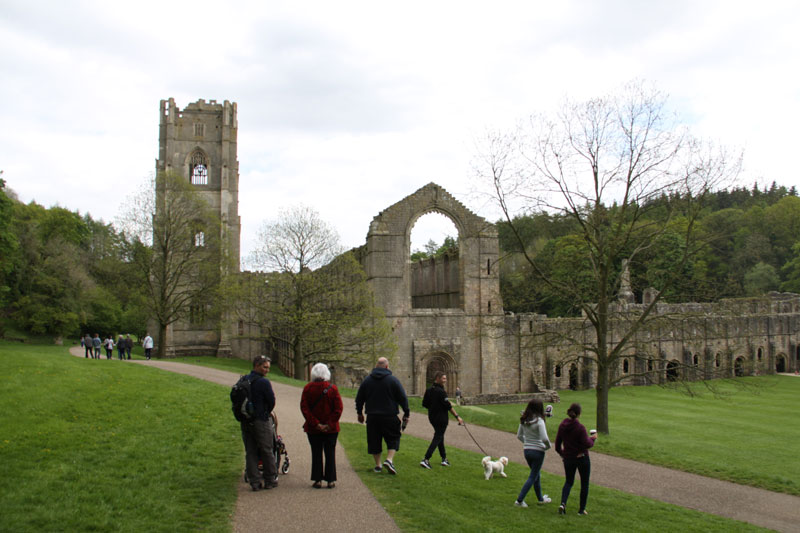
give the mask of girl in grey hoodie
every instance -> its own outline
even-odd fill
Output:
[[[545,451],[551,447],[544,421],[545,417],[543,403],[537,399],[531,399],[521,417],[516,437],[523,443],[525,458],[530,468],[530,474],[522,488],[515,502],[515,506],[528,507],[524,500],[531,487],[534,488],[539,504],[546,504],[552,500],[546,495],[542,494],[540,482],[540,474],[545,455]]]

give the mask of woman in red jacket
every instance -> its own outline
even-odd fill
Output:
[[[312,461],[311,478],[314,488],[321,488],[323,478],[327,483],[327,488],[334,488],[336,479],[335,450],[337,440],[340,429],[339,422],[343,409],[341,397],[336,386],[330,383],[331,374],[327,366],[322,363],[318,363],[311,369],[311,381],[304,387],[301,398],[301,410],[305,419],[304,430],[307,434],[312,453]]]
[[[573,402],[567,411],[568,418],[564,419],[559,426],[555,443],[555,450],[562,458],[565,471],[565,482],[562,489],[561,503],[559,509],[559,514],[565,514],[567,501],[574,481],[576,470],[580,473],[581,482],[579,515],[588,514],[586,509],[589,487],[590,463],[588,451],[594,444],[597,435],[589,436],[586,429],[578,420],[581,414],[581,405]]]

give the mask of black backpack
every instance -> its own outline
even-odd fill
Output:
[[[240,422],[247,422],[252,421],[255,416],[255,412],[254,405],[250,397],[251,386],[254,379],[251,381],[249,375],[242,375],[236,383],[232,387],[230,395],[234,417]]]

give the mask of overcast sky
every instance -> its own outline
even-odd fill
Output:
[[[478,214],[494,220],[496,215],[471,194],[474,141],[487,127],[504,127],[532,113],[553,110],[564,97],[581,98],[602,95],[635,78],[646,79],[670,95],[670,103],[696,134],[745,149],[744,183],[800,185],[796,162],[797,126],[800,121],[800,4],[793,1],[535,1],[491,2],[267,1],[245,2],[0,0],[0,168],[8,185],[25,202],[65,206],[111,223],[124,200],[153,173],[158,152],[159,101],[173,96],[181,109],[198,98],[237,101],[243,255],[252,249],[257,228],[280,207],[300,203],[311,206],[338,229],[347,248],[363,244],[373,216],[433,180]]]

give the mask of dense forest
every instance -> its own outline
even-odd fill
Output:
[[[147,318],[143,279],[130,260],[131,242],[113,226],[58,206],[46,208],[35,203],[21,204],[0,179],[0,336],[19,339],[28,336],[76,337],[83,332],[115,335],[119,333],[143,334]],[[695,230],[703,244],[684,268],[682,282],[665,293],[666,302],[711,301],[723,298],[757,295],[774,290],[800,292],[800,203],[795,186],[789,189],[773,183],[769,188],[737,188],[711,193]],[[589,268],[573,221],[567,217],[540,212],[517,217],[514,221],[525,249],[543,263],[550,277],[588,278]],[[570,316],[576,313],[575,305],[549,290],[519,258],[521,246],[505,221],[497,222],[503,259],[501,269],[501,287],[505,310],[516,312],[535,312],[555,316]],[[632,285],[637,295],[650,286],[659,287],[659,281],[674,265],[679,239],[668,232],[636,262],[630,265]],[[431,241],[414,259],[456,253],[457,241],[449,237],[440,247]],[[664,197],[655,202],[663,204],[665,213],[682,199]],[[670,221],[675,233],[686,230],[679,216]],[[660,216],[657,204],[649,216]]]
[[[670,302],[704,302],[727,298],[760,295],[772,290],[800,292],[800,201],[795,187],[788,189],[773,182],[769,188],[734,188],[709,194],[694,231],[700,244],[681,274],[681,282],[668,288],[663,298]],[[592,291],[590,267],[574,220],[566,216],[539,212],[517,217],[513,220],[519,239],[504,220],[497,222],[503,259],[501,270],[501,288],[505,309],[509,311],[542,313],[552,317],[576,315],[578,309],[560,294],[549,290],[520,257],[522,247],[543,266],[543,273],[554,279],[586,280],[586,291]],[[685,219],[679,216],[671,219],[668,231],[630,266],[631,281],[637,297],[647,287],[661,288],[660,280],[675,268],[680,252],[681,234],[686,231]],[[680,198],[661,197],[648,207],[649,217],[664,216],[682,203]]]
[[[128,260],[129,242],[112,226],[58,206],[46,208],[35,203],[22,204],[0,179],[0,337],[25,339],[30,336],[73,337],[77,340],[79,333],[98,333],[102,336],[122,333],[143,334],[147,318],[141,280]]]

